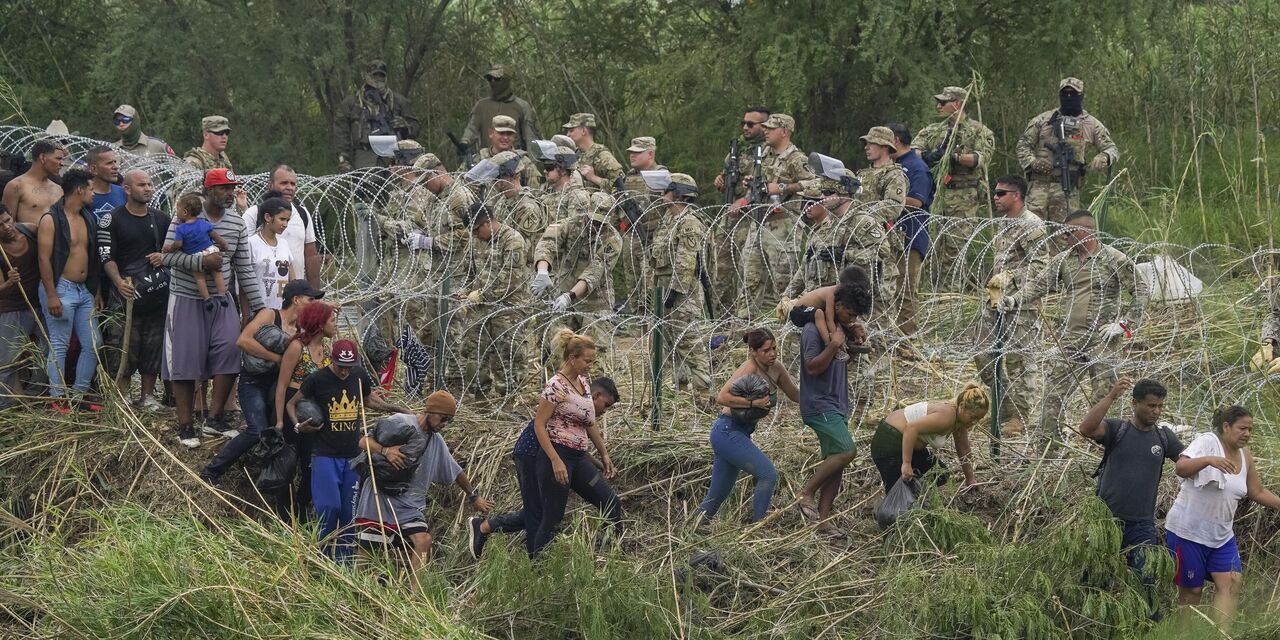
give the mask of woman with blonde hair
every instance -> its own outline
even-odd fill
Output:
[[[561,362],[558,372],[547,381],[540,395],[534,421],[534,430],[540,450],[537,455],[535,477],[541,497],[542,515],[530,549],[531,555],[536,555],[552,540],[564,516],[570,489],[592,504],[598,505],[616,530],[621,526],[622,512],[619,499],[607,480],[615,476],[616,472],[599,430],[589,375],[596,359],[597,348],[592,339],[562,327],[553,338],[550,346]],[[593,445],[600,456],[602,469],[598,471],[587,452],[588,443]]]
[[[880,474],[886,492],[901,478],[909,479],[926,473],[936,465],[937,461],[930,449],[943,446],[949,437],[961,462],[966,485],[976,484],[976,480],[970,459],[971,451],[968,431],[989,412],[991,400],[987,388],[976,382],[967,382],[952,400],[921,401],[894,411],[880,421],[874,433],[870,447],[871,456]]]

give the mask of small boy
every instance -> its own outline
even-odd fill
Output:
[[[860,285],[866,293],[866,312],[870,310],[870,281],[865,271],[858,266],[850,266],[842,270],[838,284],[818,288],[790,301],[790,308],[786,315],[787,319],[797,327],[803,327],[811,321],[814,322],[824,344],[830,341],[832,334],[838,329],[844,330],[852,345],[860,345],[855,351],[862,352],[867,349],[861,346],[866,337],[865,329],[861,324],[843,325],[839,324],[834,313],[827,311],[834,307],[834,293],[842,285]],[[848,357],[842,352],[836,357]],[[784,312],[784,307],[780,306],[778,312]],[[859,314],[865,316],[865,311]]]
[[[217,251],[229,252],[229,246],[214,229],[211,221],[200,217],[202,202],[199,195],[189,192],[179,199],[176,206],[176,213],[179,223],[175,229],[175,239],[163,247],[162,253],[173,253],[180,250],[187,255],[206,254]],[[212,310],[217,303],[225,307],[229,306],[226,285],[220,269],[214,268],[212,274],[219,297],[216,303],[210,296],[205,278],[201,272],[191,273],[198,288],[198,292],[205,303],[206,309]]]

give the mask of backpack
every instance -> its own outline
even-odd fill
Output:
[[[1104,448],[1104,452],[1101,460],[1091,476],[1094,478],[1099,478],[1111,454],[1118,446],[1122,439],[1132,427],[1131,422],[1126,419],[1120,426],[1115,439],[1110,448]],[[1162,453],[1166,455],[1169,450],[1167,430],[1168,429],[1158,424],[1155,429],[1162,449]]]

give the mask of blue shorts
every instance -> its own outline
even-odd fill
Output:
[[[1177,568],[1175,575],[1175,584],[1181,588],[1201,588],[1207,578],[1212,580],[1211,574],[1218,573],[1242,572],[1242,563],[1234,536],[1220,547],[1214,548],[1180,537],[1172,532],[1166,531],[1166,539],[1168,547],[1175,557]]]

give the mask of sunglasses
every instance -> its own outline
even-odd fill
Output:
[[[215,132],[213,131],[209,131],[210,134],[217,136],[228,136],[230,132],[230,130],[224,130],[222,131]]]
[[[125,115],[117,115],[114,119],[114,124],[129,124],[133,122],[133,117]]]
[[[765,121],[757,121],[744,120],[740,123],[744,127],[753,127],[762,125]]]
[[[1016,193],[1016,191],[1010,190],[1000,190],[998,189],[993,191],[995,197],[1002,197],[1012,193]]]

